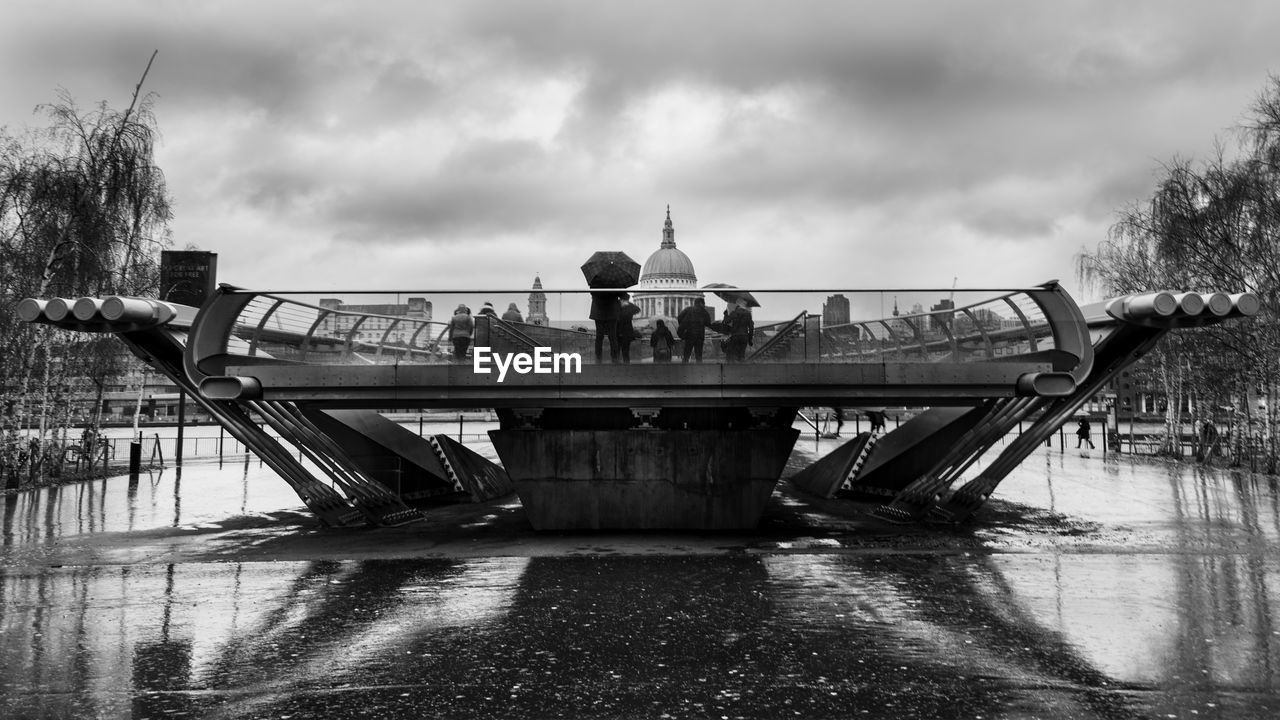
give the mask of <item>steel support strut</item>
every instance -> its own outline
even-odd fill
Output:
[[[262,431],[238,404],[232,402],[207,399],[183,372],[183,349],[178,339],[164,329],[150,329],[142,331],[117,334],[137,354],[149,358],[152,366],[181,388],[235,438],[253,452],[293,488],[308,509],[327,525],[343,526],[364,524],[360,513],[330,487],[317,479],[274,439]]]
[[[421,512],[409,507],[397,496],[376,481],[368,477],[341,447],[297,410],[292,404],[258,401],[250,404],[263,415],[272,419],[279,432],[287,432],[296,446],[338,481],[354,505],[373,523],[379,525],[397,525],[423,518]]]
[[[980,474],[954,492],[945,502],[930,509],[928,518],[937,522],[957,523],[966,519],[986,502],[992,491],[1007,475],[1069,419],[1093,396],[1120,372],[1150,350],[1169,329],[1120,324],[1113,333],[1102,340],[1096,348],[1094,369],[1073,395],[1053,400],[1035,423],[1017,438]]]
[[[989,406],[987,416],[950,447],[930,470],[901,490],[892,501],[871,511],[873,516],[893,522],[907,522],[920,518],[962,472],[973,464],[988,449],[997,442],[1018,422],[1036,409],[1051,401],[1046,398],[1017,398],[993,401]]]

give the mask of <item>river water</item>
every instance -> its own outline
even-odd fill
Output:
[[[398,529],[319,529],[286,485],[252,459],[205,460],[163,470],[5,497],[0,575],[0,717],[654,717],[1274,718],[1280,715],[1280,498],[1275,479],[1131,457],[1062,451],[1056,446],[1033,454],[997,491],[997,500],[964,528],[892,527],[864,519],[865,505],[808,498],[782,483],[758,531],[749,533],[535,533],[514,499],[439,508],[427,521]],[[796,461],[833,444],[801,440]]]

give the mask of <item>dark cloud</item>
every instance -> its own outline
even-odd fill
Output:
[[[527,237],[541,233],[565,234],[616,231],[618,206],[593,194],[593,189],[578,178],[564,178],[555,156],[536,143],[516,140],[484,140],[460,146],[436,167],[417,171],[412,168],[384,178],[363,178],[348,184],[316,190],[316,195],[297,199],[300,206],[315,202],[312,213],[327,226],[335,228],[343,241],[390,243],[425,241],[440,244],[493,236]],[[294,186],[304,193],[308,187],[304,180]],[[330,196],[320,203],[321,191]]]
[[[482,141],[459,148],[432,173],[418,175],[411,172],[407,183],[400,176],[387,182],[348,186],[323,212],[326,219],[344,228],[347,234],[381,241],[403,239],[445,239],[462,235],[530,231],[548,214],[567,210],[553,199],[572,190],[555,188],[544,180],[554,170],[545,153],[534,143],[515,141]]]
[[[171,189],[199,232],[217,236],[226,207],[255,228],[279,225],[336,246],[412,247],[416,243],[494,247],[517,268],[529,259],[522,243],[554,243],[570,252],[600,242],[648,248],[655,239],[654,209],[674,201],[703,239],[731,235],[755,257],[771,242],[800,243],[840,257],[861,234],[895,241],[859,251],[889,267],[905,247],[924,260],[953,252],[981,259],[984,248],[953,247],[949,243],[1063,243],[1062,232],[1101,233],[1117,209],[1149,192],[1154,167],[1174,154],[1200,154],[1240,115],[1267,77],[1280,10],[1263,1],[1232,5],[1094,2],[1058,5],[992,1],[924,5],[874,2],[717,0],[696,3],[466,2],[437,3],[247,2],[172,6],[150,2],[96,4],[19,0],[0,29],[0,60],[15,70],[0,78],[0,96],[11,99],[0,124],[23,121],[61,85],[87,106],[101,98],[123,107],[153,47],[161,50],[146,87],[160,94],[155,113],[172,148]],[[751,260],[724,257],[723,272],[748,275]]]

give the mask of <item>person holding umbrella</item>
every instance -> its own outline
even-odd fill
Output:
[[[760,304],[749,291],[739,289],[734,286],[721,283],[711,283],[703,288],[712,292],[727,303],[724,317],[722,321],[710,324],[714,331],[730,336],[722,343],[728,363],[745,361],[745,351],[747,346],[753,344],[754,325],[750,307],[760,307]]]
[[[726,358],[728,362],[744,362],[746,347],[753,343],[754,323],[745,299],[740,298],[735,300],[733,310],[729,312],[725,320],[726,330],[729,336],[726,347]]]
[[[602,363],[603,343],[607,339],[609,347],[610,359],[612,363],[619,363],[618,321],[621,310],[621,303],[617,293],[609,292],[591,292],[591,307],[589,317],[595,324],[595,333],[594,348],[596,363]]]
[[[1079,419],[1076,433],[1078,438],[1077,446],[1078,450],[1082,444],[1087,443],[1090,449],[1096,449],[1091,439],[1091,424],[1086,416]]]
[[[580,267],[590,288],[625,288],[637,283],[641,265],[621,251],[597,251]],[[597,364],[602,362],[603,344],[606,338],[609,342],[611,362],[619,363],[619,347],[618,326],[622,308],[620,293],[615,291],[591,292],[591,305],[589,318],[595,322],[595,355]]]

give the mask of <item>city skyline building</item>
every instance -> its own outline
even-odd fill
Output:
[[[401,324],[391,327],[400,318],[431,323],[433,312],[432,303],[423,297],[411,297],[403,304],[374,304],[346,305],[340,298],[320,298],[319,305],[322,309],[329,310],[316,329],[317,334],[333,337],[345,337],[354,330],[353,341],[375,343],[379,342],[396,343],[408,341],[418,328],[415,324]],[[356,326],[356,322],[366,314],[385,317],[369,317]]]
[[[955,307],[954,301],[950,298],[943,298],[937,303],[931,306],[930,311],[935,314],[930,316],[929,321],[930,326],[929,329],[934,332],[944,332],[944,327],[949,329],[955,313],[944,311],[952,311]]]
[[[842,294],[836,294],[828,297],[822,306],[822,322],[823,326],[843,325],[851,322],[851,311],[849,298]]]
[[[542,290],[540,275],[536,275],[528,299],[528,312],[525,318],[527,324],[544,327],[549,326],[549,318],[546,312],[546,295]]]

